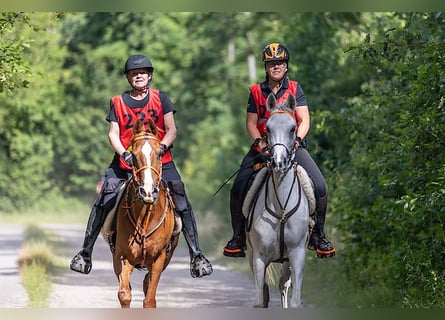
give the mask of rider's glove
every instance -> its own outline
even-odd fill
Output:
[[[260,146],[259,145],[261,141],[261,138],[257,138],[251,146],[251,148],[255,151],[259,153],[261,152]]]
[[[295,141],[295,145],[297,149],[300,148],[306,148],[307,144],[306,140],[299,137],[297,137]]]
[[[161,158],[168,150],[168,149],[167,145],[163,144],[160,144],[161,150],[160,148],[159,157]]]
[[[128,166],[132,167],[133,165],[132,161],[133,157],[133,155],[129,152],[128,151],[124,151],[121,155],[121,156],[127,164]]]

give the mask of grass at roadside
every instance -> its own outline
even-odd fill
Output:
[[[23,285],[28,295],[29,307],[38,308],[48,307],[48,299],[52,288],[51,275],[56,272],[58,268],[62,267],[63,261],[54,254],[52,243],[54,240],[53,236],[32,223],[25,227],[24,234],[24,239],[20,253],[18,263]]]
[[[42,202],[34,204],[34,206],[26,209],[6,213],[0,211],[0,222],[7,223],[36,224],[34,223],[50,223],[54,222],[61,223],[86,223],[91,207],[91,199],[59,198],[50,197],[46,199],[40,201]]]

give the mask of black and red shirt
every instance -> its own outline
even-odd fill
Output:
[[[270,112],[267,109],[266,104],[267,98],[272,91],[267,80],[259,84],[250,85],[250,93],[248,103],[247,112],[259,114],[258,115],[257,127],[262,137],[266,135],[266,124],[267,120],[270,116]],[[296,106],[305,106],[307,103],[302,87],[298,82],[291,80],[287,78],[283,78],[280,89],[275,96],[277,103],[284,102],[289,94],[295,95],[296,100]]]
[[[141,100],[134,100],[127,91],[124,94],[112,97],[110,101],[110,109],[106,119],[109,122],[116,122],[119,124],[120,134],[120,141],[126,150],[131,144],[133,137],[133,129],[135,121],[139,118],[146,124],[150,118],[154,121],[158,129],[157,137],[162,140],[166,133],[164,122],[164,114],[171,112],[176,112],[173,104],[167,94],[158,90],[150,88],[149,92],[145,98]],[[170,150],[163,155],[162,163],[167,163],[172,161],[172,156]],[[124,164],[123,169],[128,169]]]

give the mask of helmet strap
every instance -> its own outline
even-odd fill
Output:
[[[147,93],[148,95],[149,87],[150,89],[149,84],[147,86],[141,89],[139,88],[135,88],[133,85],[132,88],[131,92],[133,92],[136,94],[132,94],[130,95],[134,97],[140,95],[144,95],[144,97]]]

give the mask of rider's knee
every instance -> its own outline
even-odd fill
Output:
[[[174,202],[176,211],[180,212],[180,213],[184,212],[188,210],[188,204],[185,191],[185,187],[184,183],[180,180],[171,180],[173,181],[168,181],[168,183],[171,193],[173,201]]]
[[[117,178],[110,178],[105,181],[100,194],[97,199],[94,205],[99,208],[110,209],[114,206],[117,197],[121,189],[125,183],[125,180]]]

